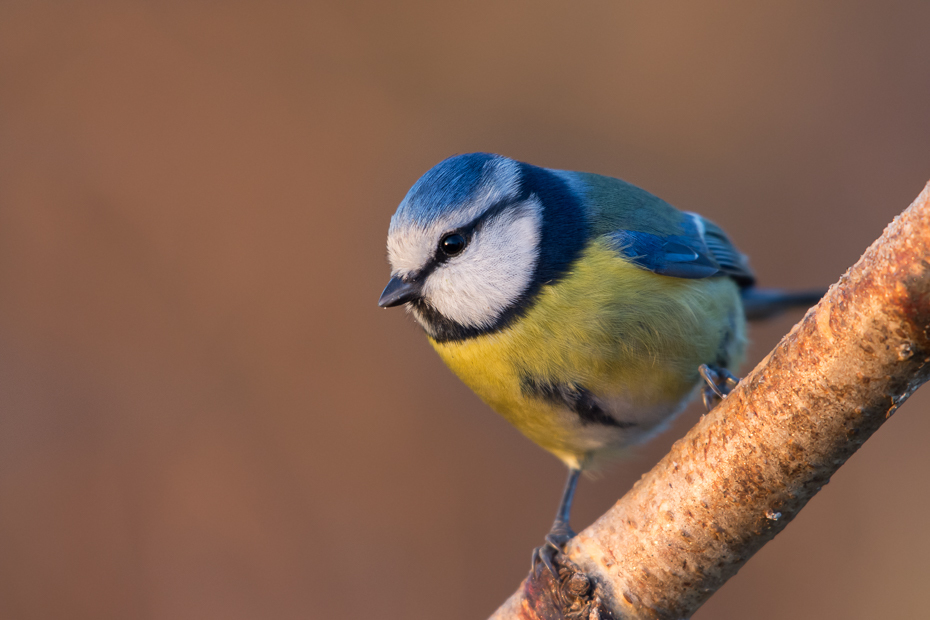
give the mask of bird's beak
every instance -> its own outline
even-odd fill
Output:
[[[415,282],[406,282],[397,276],[393,276],[383,291],[379,300],[378,305],[383,308],[391,307],[404,304],[413,300],[420,296],[420,285]]]

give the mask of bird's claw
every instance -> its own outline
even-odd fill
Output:
[[[531,570],[534,574],[540,565],[544,565],[552,577],[558,582],[559,578],[559,573],[555,563],[555,558],[557,554],[563,551],[566,544],[576,535],[566,523],[556,523],[550,531],[545,537],[545,544],[534,549],[532,556],[532,561]]]
[[[703,364],[699,368],[699,372],[705,383],[702,389],[702,394],[704,405],[708,412],[721,402],[737,385],[740,380],[736,377],[725,368]]]
[[[554,561],[558,549],[547,544],[534,548],[532,555],[532,564],[531,573],[536,574],[538,566],[543,565],[546,569],[554,578],[558,578],[558,571]]]

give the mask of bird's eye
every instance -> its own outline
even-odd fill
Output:
[[[447,256],[454,256],[463,251],[467,243],[465,238],[463,235],[456,233],[452,233],[443,237],[440,242],[439,245],[440,250]]]

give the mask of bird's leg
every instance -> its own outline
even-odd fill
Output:
[[[705,383],[702,389],[702,396],[705,407],[709,412],[726,397],[738,383],[739,379],[729,372],[726,368],[702,364],[699,368],[699,372]]]
[[[534,572],[540,563],[544,565],[557,582],[559,578],[559,574],[554,562],[555,554],[561,551],[567,542],[576,535],[569,525],[570,512],[574,494],[581,470],[576,468],[569,468],[569,474],[554,523],[545,538],[546,545],[535,548],[532,559],[532,571]]]

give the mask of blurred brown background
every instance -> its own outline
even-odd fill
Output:
[[[375,306],[388,274],[383,244],[390,215],[414,179],[445,156],[479,149],[544,165],[617,175],[725,225],[768,286],[811,287],[833,283],[930,178],[930,4],[923,2],[766,1],[660,2],[40,2],[11,0],[0,4],[0,619],[417,618],[484,618],[516,588],[551,521],[564,476],[562,466],[491,413],[443,367],[409,317]],[[926,618],[930,452],[930,391],[918,393],[845,467],[797,519],[699,612],[697,618]],[[700,415],[693,406],[670,431],[597,480],[583,480],[573,519],[580,529],[609,507]],[[794,315],[754,330],[753,365],[800,316]]]

